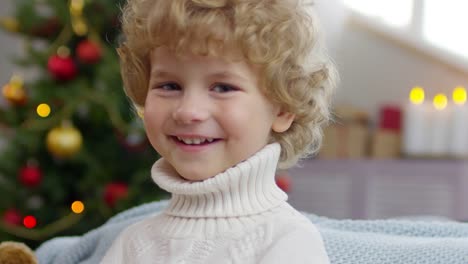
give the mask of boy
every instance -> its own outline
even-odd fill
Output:
[[[129,0],[123,11],[122,21],[125,41],[119,49],[122,73],[127,94],[142,114],[149,141],[162,157],[154,165],[151,171],[153,180],[162,188],[172,193],[169,205],[162,213],[134,224],[121,233],[107,252],[101,263],[314,263],[329,263],[321,236],[313,224],[287,203],[287,195],[276,186],[274,178],[277,167],[286,168],[317,149],[321,140],[321,127],[328,119],[329,98],[335,83],[334,69],[321,49],[317,38],[316,23],[299,0]]]

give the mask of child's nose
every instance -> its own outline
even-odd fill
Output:
[[[187,94],[182,97],[173,113],[173,119],[177,122],[181,123],[186,124],[203,121],[209,118],[210,113],[207,107],[207,102],[200,96],[196,96]]]

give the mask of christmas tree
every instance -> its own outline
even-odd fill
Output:
[[[141,119],[133,110],[123,91],[116,48],[119,40],[119,14],[121,3],[115,0],[16,0],[14,16],[0,19],[3,29],[24,39],[25,55],[15,59],[15,63],[21,67],[37,69],[37,75],[30,79],[15,74],[3,85],[1,100],[6,101],[6,107],[0,107],[0,137],[8,143],[0,153],[0,234],[0,240],[12,240],[24,242],[33,247],[52,237],[66,235],[79,235],[102,224],[117,212],[142,203],[166,198],[168,194],[159,189],[150,179],[150,167],[158,157],[147,141]]]

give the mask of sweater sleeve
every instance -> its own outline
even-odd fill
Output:
[[[291,264],[330,264],[321,235],[314,225],[311,225],[306,227],[296,228],[277,239],[267,250],[258,264],[282,264],[286,263]]]

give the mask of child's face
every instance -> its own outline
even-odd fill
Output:
[[[259,82],[256,69],[250,66],[244,61],[229,62],[215,57],[205,57],[188,54],[176,56],[165,48],[156,48],[151,54],[151,74],[144,112],[144,121],[148,137],[152,145],[175,169],[184,179],[195,181],[208,179],[248,158],[267,144],[271,130],[281,132],[290,127],[292,119],[287,117],[262,94],[258,87]]]

